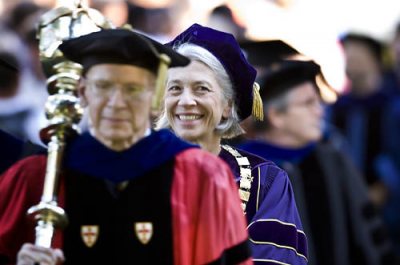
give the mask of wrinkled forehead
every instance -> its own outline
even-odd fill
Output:
[[[85,79],[98,80],[96,79],[107,80],[113,80],[121,82],[132,82],[139,81],[154,82],[157,76],[151,71],[146,68],[141,67],[127,64],[112,64],[106,63],[104,64],[98,64],[93,66],[89,68],[85,75]]]
[[[167,84],[174,83],[208,83],[219,87],[219,85],[216,73],[209,67],[200,61],[192,60],[188,66],[182,67],[170,68],[168,71]]]

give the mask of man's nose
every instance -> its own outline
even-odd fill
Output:
[[[126,101],[127,97],[125,96],[124,95],[123,90],[119,87],[115,87],[112,92],[108,101],[108,105],[110,106],[117,107],[125,107],[126,105]]]

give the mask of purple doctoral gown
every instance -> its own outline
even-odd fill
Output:
[[[297,209],[291,184],[286,172],[278,167],[273,163],[250,153],[236,149],[242,156],[247,158],[250,162],[253,180],[251,185],[250,196],[246,209],[246,216],[248,223],[248,230],[255,264],[290,264],[294,265],[307,264],[307,241]],[[232,169],[238,184],[240,181],[240,168],[235,157],[227,151],[222,149],[219,155]]]

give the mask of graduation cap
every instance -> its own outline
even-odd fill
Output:
[[[322,98],[325,102],[330,103],[334,102],[337,97],[336,92],[329,84],[326,80],[322,71],[319,65],[284,41],[276,39],[277,40],[253,41],[242,42],[241,45],[247,54],[249,60],[253,65],[262,67],[259,78],[262,85],[261,93],[264,99],[271,97],[284,92],[292,87],[305,81],[313,81],[319,89]],[[266,83],[266,79],[272,79],[271,84]]]
[[[128,29],[106,29],[76,38],[64,41],[59,48],[68,59],[81,64],[86,71],[93,65],[105,63],[120,64],[129,64],[145,68],[156,74],[162,54],[168,55],[170,61],[169,67],[186,66],[190,60],[169,48],[141,34]]]
[[[283,60],[292,56],[298,55],[302,54],[300,52],[287,43],[281,40],[252,41],[248,40],[240,43],[240,45],[245,52],[248,60],[252,65],[268,67],[272,64]]]
[[[316,84],[317,82],[316,77],[320,74],[321,70],[319,65],[312,61],[286,60],[271,66],[268,72],[261,79],[261,88],[260,93],[263,99],[269,99],[274,98],[283,94],[287,92],[297,85],[307,81],[310,81]]]
[[[59,48],[67,59],[81,64],[84,68],[84,72],[94,65],[107,63],[112,64],[126,64],[141,67],[149,70],[157,75],[156,94],[153,104],[153,108],[157,109],[160,107],[164,89],[166,74],[168,67],[186,66],[191,61],[170,48],[141,34],[128,29],[106,29],[76,38],[64,41]]]
[[[223,66],[230,78],[233,85],[233,88],[236,93],[235,102],[238,107],[238,113],[241,120],[245,119],[252,114],[258,119],[262,120],[263,117],[262,104],[258,89],[260,88],[254,83],[256,76],[256,70],[248,62],[240,48],[240,47],[233,35],[207,27],[202,26],[198,24],[194,24],[177,36],[169,45],[175,48],[185,43],[190,43],[201,47],[207,50],[216,57]]]

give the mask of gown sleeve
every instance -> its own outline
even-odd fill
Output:
[[[174,254],[174,263],[178,265],[201,264],[252,264],[248,242],[248,235],[246,229],[246,222],[241,208],[236,185],[230,169],[223,161],[212,155],[197,149],[189,149],[177,156],[175,165],[171,199],[173,220]]]
[[[46,160],[45,156],[32,156],[20,161],[10,168],[0,176],[0,259],[3,264],[14,264],[16,261],[16,255],[23,243],[34,241],[34,223],[29,220],[26,214],[28,209],[39,202],[43,187],[44,173]]]
[[[253,176],[257,179],[253,182],[258,185],[256,192],[256,204],[257,211],[249,223],[248,228],[251,245],[253,252],[253,259],[256,264],[287,264],[300,265],[307,264],[307,241],[305,233],[304,233],[296,205],[292,187],[286,172],[274,165],[262,164],[253,169]]]
[[[30,207],[39,203],[42,194],[44,181],[47,157],[44,155],[34,155],[26,158],[18,162],[0,176],[0,265],[7,264],[15,264],[17,254],[24,243],[33,243],[35,240],[35,222],[31,220],[27,217],[27,212]],[[57,248],[62,248],[62,231],[56,230],[53,239],[52,247]],[[59,205],[63,207],[64,192],[63,189],[63,179],[61,178],[61,186],[59,196]]]

